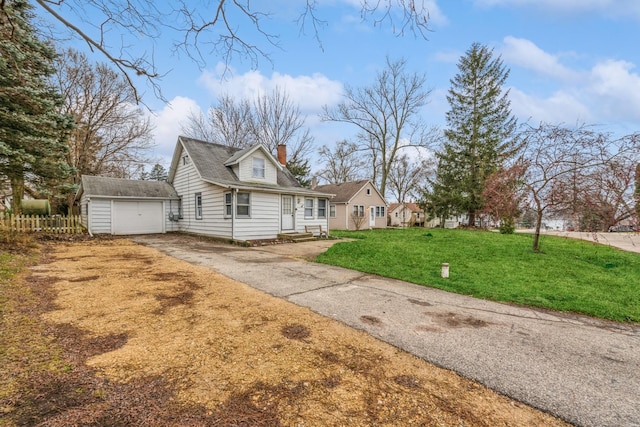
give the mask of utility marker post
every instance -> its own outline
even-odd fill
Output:
[[[444,263],[442,264],[441,277],[444,278],[449,278],[449,265],[448,263]]]

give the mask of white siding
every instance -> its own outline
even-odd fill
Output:
[[[87,223],[88,218],[87,211],[88,206],[87,205],[87,198],[85,194],[83,193],[80,200],[80,210],[81,222],[86,228],[88,225],[88,221]]]
[[[272,239],[277,237],[277,235],[280,231],[280,195],[266,193],[252,192],[250,197],[251,209],[251,218],[236,218],[235,222],[234,239],[239,240]]]
[[[170,221],[170,214],[178,215],[179,211],[178,207],[179,207],[179,200],[166,200],[164,206],[164,211],[165,231],[167,232],[178,231],[179,227],[179,221]]]
[[[231,238],[231,219],[223,219],[224,201],[224,194],[227,190],[201,180],[191,162],[183,165],[181,160],[176,169],[173,185],[178,195],[182,197],[183,218],[178,221],[177,226],[178,230],[186,232],[225,238]],[[195,220],[195,193],[202,193],[202,219]]]
[[[244,159],[240,163],[239,168],[236,172],[241,181],[253,182],[257,182],[274,185],[277,184],[277,170],[275,165],[266,157],[262,151],[256,150],[253,154]],[[263,179],[253,177],[253,157],[264,159],[265,163],[265,178]]]
[[[326,218],[318,218],[317,214],[318,206],[318,198],[298,196],[295,197],[296,214],[295,223],[297,232],[305,232],[305,225],[321,225],[324,230],[329,230],[329,201],[327,201],[326,208]],[[304,202],[305,198],[312,198],[314,201],[314,210],[312,218],[305,218],[305,206]]]
[[[95,234],[107,233],[109,234],[112,232],[111,227],[111,199],[102,199],[91,197],[89,204],[89,224],[91,232]]]

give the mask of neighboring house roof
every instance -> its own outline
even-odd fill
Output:
[[[317,191],[302,187],[294,176],[273,157],[263,145],[257,144],[246,149],[241,149],[180,136],[178,140],[171,166],[168,181],[173,182],[178,164],[184,150],[189,157],[201,179],[208,182],[222,187],[277,192],[290,192],[298,194],[320,195],[330,197],[332,193]],[[261,150],[277,167],[277,185],[265,184],[241,181],[231,167],[257,150]]]
[[[358,181],[354,181],[336,184],[317,185],[315,189],[319,191],[335,194],[335,197],[330,201],[333,203],[348,203],[368,184],[372,182],[369,180],[360,180]],[[385,200],[378,190],[372,185],[374,189],[383,201]]]
[[[96,197],[101,196],[127,198],[145,198],[168,199],[177,199],[178,195],[174,189],[169,183],[162,181],[152,181],[132,180],[117,178],[84,175],[81,178],[81,185],[76,195],[76,200],[83,194]]]
[[[391,212],[403,205],[408,209],[413,212],[416,213],[421,213],[424,211],[418,205],[414,203],[407,202],[405,203],[392,203],[389,207],[389,212]]]

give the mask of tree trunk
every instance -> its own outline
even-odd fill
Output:
[[[22,204],[21,203],[24,196],[24,180],[23,176],[14,176],[10,177],[10,181],[12,190],[12,197],[11,208],[14,215],[21,215]]]
[[[533,244],[533,251],[536,252],[540,252],[539,247],[539,243],[541,227],[543,212],[539,209],[536,216],[536,221],[534,237]]]
[[[475,219],[476,215],[475,210],[470,210],[468,213],[468,226],[470,227],[474,227],[475,225]]]

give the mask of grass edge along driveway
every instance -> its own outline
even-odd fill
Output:
[[[486,231],[410,228],[406,229],[383,229],[352,232],[332,231],[333,236],[351,238],[356,240],[336,244],[317,258],[317,262],[334,265],[489,300],[587,315],[622,322],[640,322],[640,254],[627,252],[598,243],[553,236],[541,236],[542,253],[537,253],[531,250],[533,236],[528,234],[505,235]],[[446,279],[441,277],[441,263],[450,263],[450,277]]]

